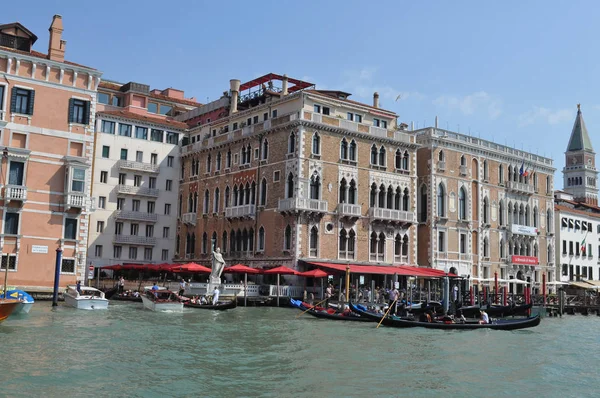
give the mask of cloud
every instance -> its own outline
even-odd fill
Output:
[[[502,100],[489,94],[484,91],[479,91],[465,96],[443,95],[439,96],[432,101],[434,105],[447,108],[451,110],[458,110],[466,115],[471,115],[482,110],[486,112],[491,119],[496,119],[503,113],[502,104]]]
[[[542,107],[534,106],[533,109],[520,115],[518,119],[520,127],[522,127],[538,123],[545,123],[550,125],[554,125],[569,121],[573,118],[573,114],[572,109],[562,108],[564,109],[553,110]]]

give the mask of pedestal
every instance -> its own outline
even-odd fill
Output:
[[[211,276],[209,279],[208,283],[207,292],[208,295],[212,295],[213,292],[215,287],[219,288],[220,291],[221,289],[221,280],[220,278],[216,278]]]

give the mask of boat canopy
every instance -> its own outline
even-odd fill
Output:
[[[341,272],[345,272],[348,265],[350,268],[350,273],[357,274],[371,274],[388,275],[413,276],[429,278],[438,278],[446,276],[453,277],[457,277],[457,275],[449,273],[448,274],[441,270],[430,268],[425,268],[410,266],[375,266],[369,265],[347,264],[316,262],[309,262],[307,263],[320,268]]]

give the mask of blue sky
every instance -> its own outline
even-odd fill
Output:
[[[185,90],[186,96],[196,96],[201,102],[218,98],[228,87],[229,78],[245,81],[269,72],[280,73],[317,83],[317,88],[340,89],[353,93],[352,99],[371,102],[373,91],[379,91],[383,107],[398,112],[401,122],[432,125],[437,114],[440,127],[482,137],[554,158],[559,177],[556,188],[562,187],[561,170],[564,164],[564,153],[576,112],[576,104],[580,103],[595,148],[600,150],[600,103],[599,92],[600,52],[595,44],[600,36],[600,1],[515,1],[493,2],[469,1],[302,1],[155,1],[109,0],[93,4],[86,1],[33,0],[25,8],[18,2],[4,2],[0,16],[0,23],[19,21],[39,36],[35,49],[46,53],[49,25],[54,14],[63,15],[68,59],[103,70],[105,79],[146,83],[155,88],[173,87]]]

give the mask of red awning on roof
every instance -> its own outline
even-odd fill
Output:
[[[283,76],[274,73],[270,73],[265,75],[244,83],[240,85],[240,92],[260,85],[268,82],[272,80],[283,80]],[[293,92],[309,87],[314,86],[314,84],[312,83],[288,77],[288,82],[294,85],[294,86],[289,87],[288,91]]]
[[[349,264],[350,272],[356,274],[369,274],[390,275],[409,276],[432,277],[442,277],[446,276],[446,272],[430,268],[424,268],[409,266],[379,266],[361,265]],[[312,262],[308,263],[317,267],[340,272],[346,272],[346,264],[325,263],[319,262]],[[447,276],[454,277],[457,275],[451,274]]]

